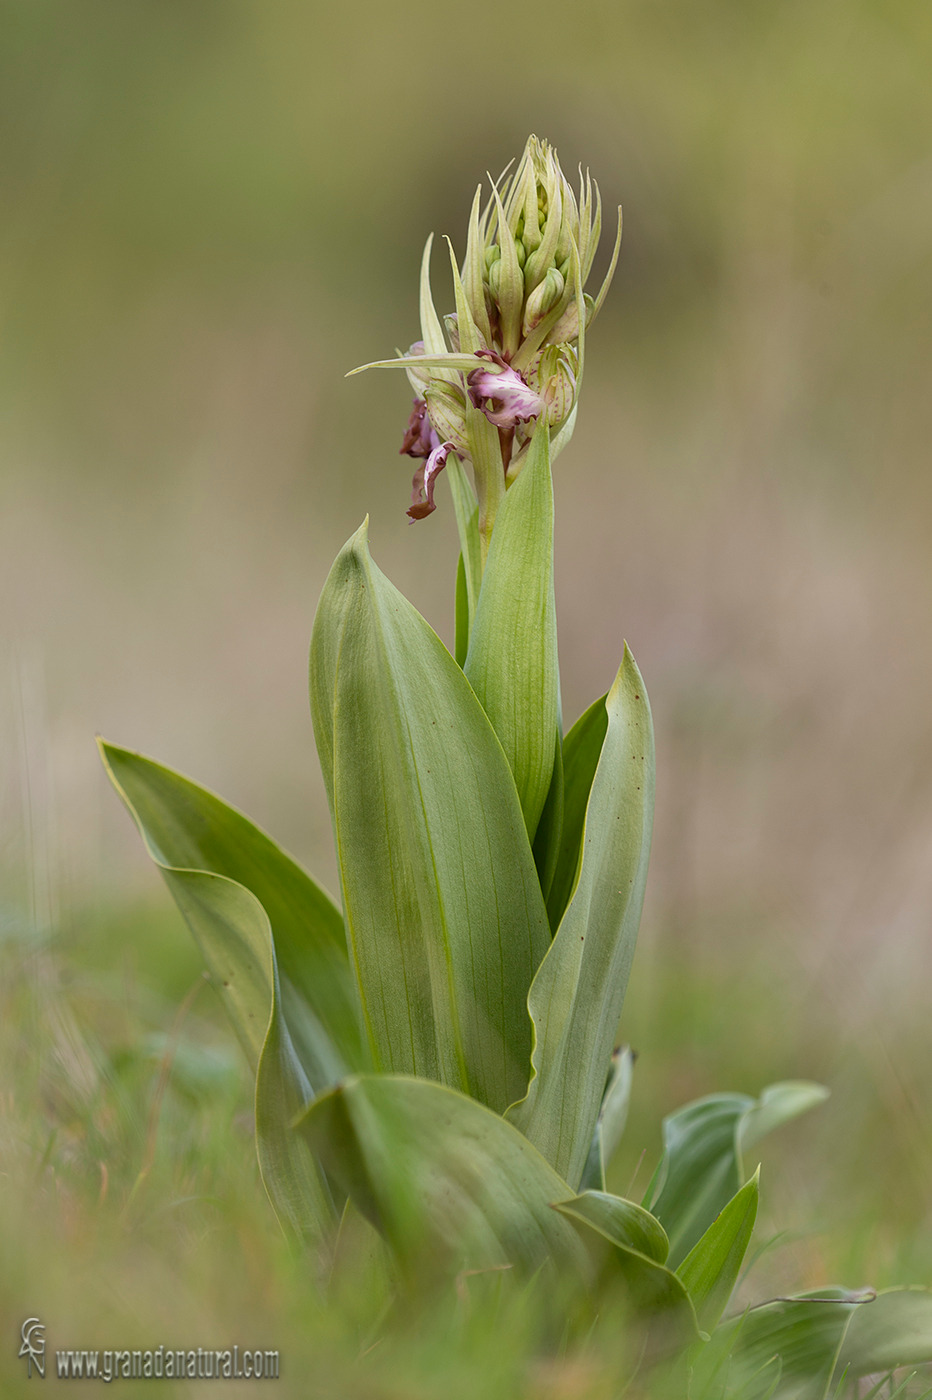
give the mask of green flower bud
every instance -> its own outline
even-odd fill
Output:
[[[577,340],[579,333],[579,309],[577,304],[572,302],[549,333],[549,339],[556,343],[561,343]],[[595,305],[592,297],[584,293],[583,300],[585,311],[585,326],[589,325],[595,314]]]
[[[543,280],[526,300],[522,325],[522,332],[525,337],[538,325],[560,300],[563,295],[565,287],[564,277],[557,268],[551,267]]]

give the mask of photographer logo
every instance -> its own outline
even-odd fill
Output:
[[[33,1365],[41,1377],[45,1377],[45,1325],[37,1318],[33,1317],[28,1319],[23,1323],[21,1331],[22,1344],[19,1353],[19,1358],[27,1358],[27,1376],[31,1379]]]

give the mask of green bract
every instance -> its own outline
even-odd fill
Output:
[[[654,802],[654,739],[646,685],[626,645],[613,684],[563,736],[554,595],[552,460],[573,429],[587,328],[601,305],[615,262],[594,302],[583,291],[600,233],[600,200],[587,175],[576,199],[551,149],[532,137],[516,171],[473,205],[462,268],[451,257],[456,310],[442,323],[432,304],[426,251],[421,278],[422,353],[400,358],[418,395],[405,448],[420,459],[416,516],[430,513],[436,476],[445,465],[462,545],[456,574],[454,655],[372,561],[365,522],[339,553],[320,598],[309,655],[311,710],[336,841],[342,908],[248,819],[188,780],[128,750],[102,744],[104,763],[192,932],[256,1076],[256,1142],[261,1175],[282,1224],[318,1252],[329,1249],[345,1210],[368,1218],[405,1287],[478,1269],[555,1279],[575,1297],[565,1326],[589,1326],[605,1300],[621,1298],[635,1353],[698,1396],[826,1396],[855,1377],[932,1357],[932,1295],[923,1290],[854,1293],[841,1289],[729,1309],[758,1214],[759,1169],[750,1152],[764,1135],[822,1100],[826,1091],[805,1081],[706,1097],[664,1119],[662,1157],[641,1203],[610,1192],[610,1160],[625,1127],[635,1057],[616,1043],[646,885]]]

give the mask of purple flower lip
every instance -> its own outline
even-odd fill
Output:
[[[492,424],[502,429],[510,429],[539,416],[546,406],[541,396],[530,386],[519,372],[511,368],[503,357],[495,351],[479,350],[476,357],[489,360],[499,368],[493,369],[476,369],[467,376],[467,387],[472,404],[481,410]]]
[[[430,453],[425,462],[417,468],[412,481],[412,504],[406,512],[412,521],[425,518],[436,509],[433,495],[436,478],[445,466],[449,453],[454,450],[454,444],[448,441],[437,445]]]
[[[439,445],[440,440],[433,428],[428,417],[426,401],[422,398],[415,399],[400,451],[400,453],[417,458],[427,458]]]

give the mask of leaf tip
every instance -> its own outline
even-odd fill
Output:
[[[368,542],[369,514],[367,513],[358,529],[352,535],[344,548],[348,552],[368,557]]]

